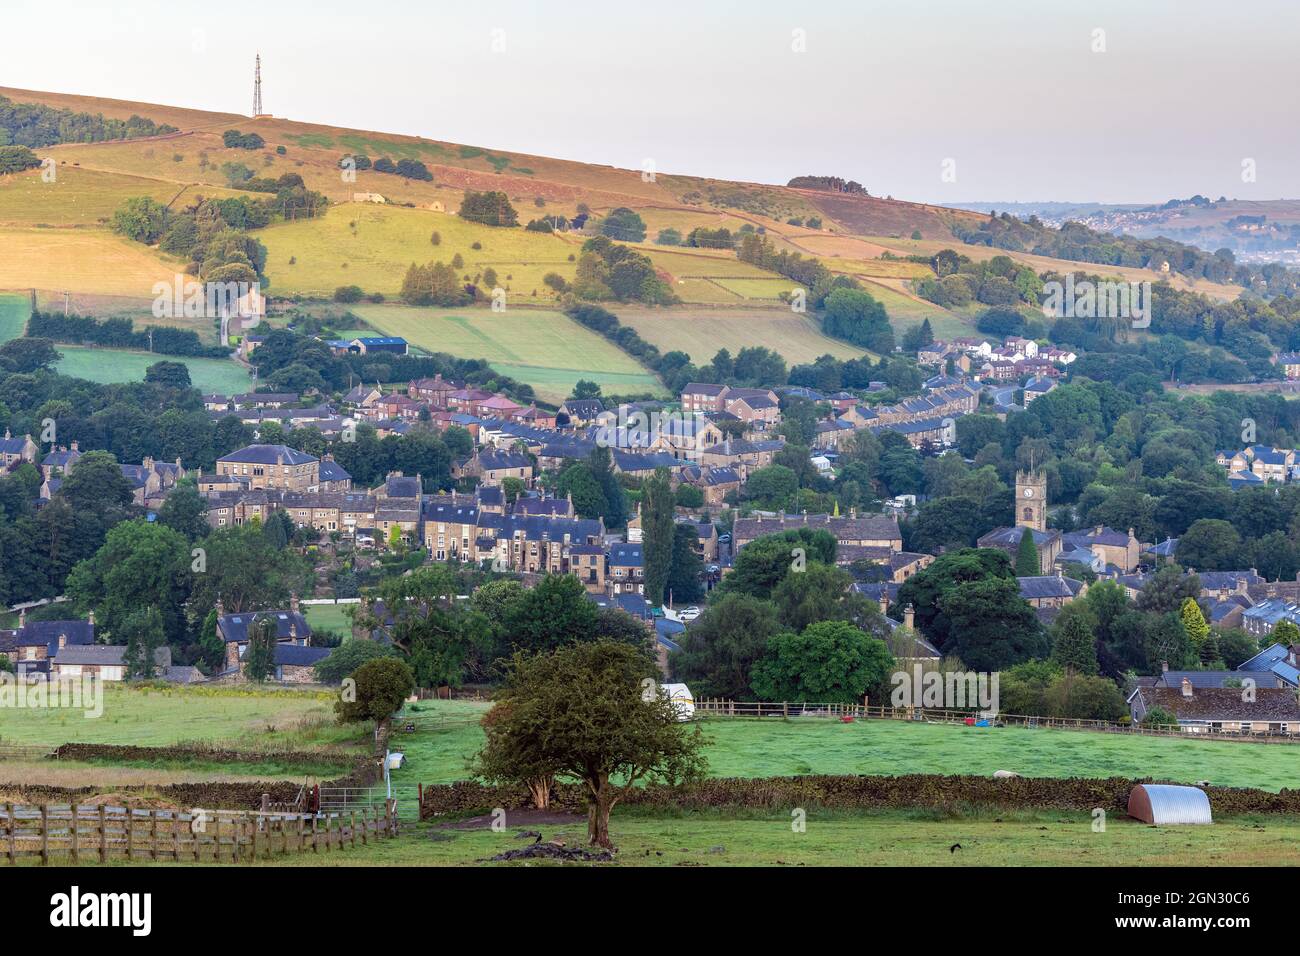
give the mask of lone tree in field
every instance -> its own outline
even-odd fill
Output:
[[[343,692],[334,705],[338,720],[343,723],[374,721],[377,742],[385,737],[392,717],[400,710],[407,697],[415,690],[415,679],[411,668],[403,661],[395,657],[383,657],[368,661],[357,668],[344,683]]]
[[[614,806],[637,782],[655,780],[671,785],[698,777],[705,767],[700,751],[704,740],[697,726],[692,732],[678,722],[675,707],[660,693],[653,663],[645,652],[628,644],[600,641],[566,646],[548,654],[529,656],[517,653],[509,663],[507,679],[493,708],[483,722],[487,743],[474,760],[474,770],[489,782],[526,784],[534,794],[534,803],[555,777],[576,780],[586,787],[589,811],[589,841],[610,849],[609,818]]]

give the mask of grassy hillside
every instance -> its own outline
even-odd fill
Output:
[[[582,378],[596,381],[607,394],[664,393],[657,379],[622,350],[558,312],[528,309],[509,309],[500,313],[483,310],[449,310],[382,305],[361,305],[353,308],[368,324],[388,335],[399,335],[423,350],[486,359],[499,371],[533,386],[539,398],[556,404],[569,396],[575,383]]]
[[[758,345],[764,346],[781,354],[789,366],[812,361],[826,353],[842,359],[858,357],[868,353],[845,342],[825,336],[812,316],[792,312],[788,307],[768,309],[711,309],[703,308],[663,310],[618,306],[614,310],[623,324],[632,327],[646,340],[657,346],[663,352],[678,350],[686,352],[696,364],[708,363],[720,348],[727,348],[734,354],[742,348]],[[751,282],[755,280],[717,280],[721,282]]]
[[[187,191],[187,186],[150,178],[64,166],[55,169],[55,182],[45,182],[39,169],[22,174],[0,177],[0,224],[75,226],[101,225],[127,200],[135,196],[146,196],[165,204]]]
[[[444,213],[363,203],[349,203],[331,209],[321,218],[271,226],[257,234],[268,248],[267,270],[274,292],[330,295],[340,286],[357,284],[367,291],[395,296],[411,263],[449,262],[459,253],[465,262],[463,272],[472,279],[491,266],[509,296],[544,302],[554,301],[554,292],[542,283],[543,275],[554,270],[571,282],[576,266],[568,257],[577,253],[580,242],[555,235],[478,225]],[[434,231],[440,234],[440,245],[431,243]]]
[[[115,349],[106,349],[59,345],[58,350],[63,356],[56,368],[63,374],[105,384],[143,381],[147,367],[163,360],[181,362],[189,368],[192,384],[202,392],[228,394],[248,391],[253,383],[246,370],[232,360],[224,359],[191,358]]]
[[[884,253],[931,255],[948,246],[976,259],[1000,254],[1000,250],[960,244],[951,229],[980,222],[985,214],[883,198],[702,178],[669,170],[647,178],[641,172],[483,147],[266,117],[261,118],[0,87],[0,96],[125,118],[135,113],[180,128],[176,134],[122,142],[59,145],[39,152],[58,161],[58,185],[41,183],[37,173],[0,179],[0,244],[17,251],[0,260],[0,287],[148,297],[154,281],[173,276],[179,266],[152,251],[109,236],[101,222],[130,194],[185,203],[202,196],[230,194],[222,166],[236,161],[269,178],[292,172],[339,204],[318,220],[276,225],[257,233],[268,248],[269,293],[325,298],[345,284],[394,297],[410,264],[462,257],[469,280],[492,268],[514,304],[547,305],[556,298],[541,280],[550,271],[572,280],[582,236],[541,234],[464,223],[454,214],[465,189],[504,191],[524,221],[540,216],[589,210],[597,219],[616,206],[633,207],[647,223],[647,242],[639,244],[687,305],[699,306],[689,323],[670,313],[637,319],[646,338],[663,348],[682,348],[701,362],[718,349],[759,343],[778,349],[792,365],[828,352],[842,356],[859,352],[820,336],[810,321],[783,314],[778,298],[794,284],[737,260],[731,252],[656,246],[658,230],[751,226],[763,230],[777,248],[820,258],[836,273],[857,276],[887,306],[897,331],[926,317],[941,337],[972,331],[972,318],[917,300],[908,284],[926,272],[925,265],[880,258]],[[475,358],[485,346],[493,363],[554,399],[577,378],[602,373],[608,389],[629,390],[644,382],[645,369],[607,363],[568,331],[560,331],[569,347],[542,360],[520,351],[518,343],[446,330],[440,343],[420,335],[423,346]],[[368,170],[349,178],[340,173],[340,159],[357,154],[423,161],[434,179],[409,180]],[[226,149],[221,134],[228,129],[257,132],[267,143],[261,150]],[[1041,271],[1099,267],[1013,252],[1012,257]],[[1174,284],[1230,300],[1240,289],[1173,277]],[[1147,269],[1107,269],[1132,281],[1159,278]],[[359,192],[381,193],[387,205],[353,202]],[[820,229],[789,223],[821,219]],[[84,228],[31,230],[36,224]]]
[[[159,281],[171,284],[184,269],[183,265],[168,261],[151,249],[101,230],[40,229],[21,227],[0,227],[0,288],[32,288],[153,298],[152,287]]]

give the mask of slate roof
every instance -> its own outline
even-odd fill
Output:
[[[548,541],[563,542],[567,534],[571,543],[586,543],[588,539],[601,537],[602,525],[599,519],[584,519],[510,514],[502,515],[480,511],[479,518],[480,539],[486,539],[489,548],[498,540],[514,538],[517,534],[529,541]]]
[[[420,479],[415,477],[394,476],[387,479],[385,483],[385,492],[389,498],[415,498],[420,496],[422,491]]]
[[[484,450],[479,453],[479,464],[485,470],[524,468],[531,467],[532,463],[527,455],[515,452]]]
[[[610,546],[609,551],[609,566],[614,567],[643,567],[642,545],[638,543],[618,543]]]
[[[998,546],[1003,547],[1018,547],[1024,532],[1029,530],[1036,545],[1041,546],[1059,536],[1060,532],[1055,530],[1043,531],[1021,527],[1005,527],[992,530],[977,540],[978,547]]]
[[[1100,545],[1126,547],[1130,541],[1127,533],[1117,531],[1107,526],[1098,528],[1069,532],[1062,535],[1064,543],[1080,548],[1089,548],[1093,545]]]
[[[292,635],[291,629],[296,629],[296,639],[303,640],[311,636],[312,630],[302,613],[286,610],[272,610],[222,615],[217,622],[226,642],[246,643],[249,638],[249,629],[256,617],[268,615],[275,621],[277,641],[288,641]]]
[[[0,453],[15,455],[23,452],[26,447],[28,439],[27,437],[18,438],[0,437]]]
[[[313,666],[331,653],[331,648],[316,647],[293,644],[277,644],[274,649],[274,662],[276,666]]]
[[[647,621],[654,617],[652,608],[642,595],[631,592],[622,592],[616,595],[596,594],[586,594],[587,598],[601,608],[617,608],[625,611],[640,620]]]
[[[61,665],[123,666],[127,645],[70,645],[63,648],[53,657],[54,663]],[[164,646],[155,649],[154,656],[156,666],[165,668],[171,666],[171,647]]]
[[[253,444],[238,450],[217,460],[224,462],[278,465],[300,465],[318,461],[315,457],[282,444]]]
[[[450,496],[434,496],[426,500],[422,509],[425,522],[456,523],[478,526],[479,506],[477,499],[458,495],[454,502]]]
[[[66,621],[29,621],[17,631],[16,644],[20,646],[46,646],[48,656],[53,657],[57,651],[60,636],[66,636],[66,645],[90,645],[95,643],[95,626],[87,621],[70,620]]]
[[[328,481],[344,481],[351,480],[351,475],[341,466],[335,461],[326,459],[321,461],[319,472],[319,480],[323,482]]]
[[[1300,670],[1287,661],[1291,650],[1279,643],[1275,643],[1254,657],[1240,664],[1238,670],[1244,672],[1267,670],[1278,678],[1283,684],[1292,688],[1300,687]]]
[[[1242,580],[1248,585],[1266,584],[1266,580],[1253,569],[1245,570],[1213,571],[1200,571],[1196,572],[1203,589],[1217,590],[1222,589],[1233,590]]]
[[[1049,575],[1039,576],[1017,577],[1021,597],[1027,600],[1062,598],[1067,600],[1077,595],[1083,586],[1081,582],[1061,576]]]
[[[733,528],[733,537],[748,541],[767,534],[805,527],[828,530],[840,540],[894,540],[902,538],[896,515],[836,516],[827,514],[793,515],[781,514],[773,517],[745,517],[736,519]]]
[[[1151,545],[1143,549],[1142,553],[1166,557],[1173,557],[1176,552],[1179,538],[1167,538],[1159,543]]]
[[[1291,601],[1276,598],[1265,600],[1245,611],[1242,617],[1254,620],[1258,620],[1267,625],[1274,625],[1283,620],[1288,620],[1300,624],[1300,606]]]
[[[64,468],[68,467],[70,463],[74,462],[81,457],[81,452],[77,450],[71,450],[62,448],[49,452],[42,460],[42,465],[56,467]]]

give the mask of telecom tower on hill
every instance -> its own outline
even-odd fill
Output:
[[[264,112],[262,102],[262,88],[260,57],[260,52],[256,57],[253,107],[252,116],[256,118],[266,115]]]

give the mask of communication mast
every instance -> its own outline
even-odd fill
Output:
[[[257,117],[263,114],[261,84],[260,53],[256,57],[253,109],[252,113],[253,117]]]

